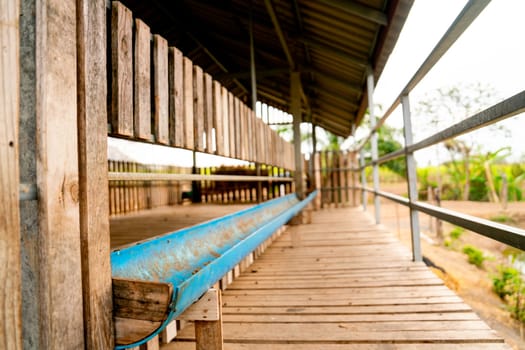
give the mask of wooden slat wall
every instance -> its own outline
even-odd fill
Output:
[[[21,262],[19,196],[18,192],[19,186],[19,143],[18,138],[20,87],[19,35],[20,1],[1,1],[0,6],[0,68],[0,211],[1,220],[0,225],[0,279],[2,283],[0,290],[0,348],[9,350],[22,349],[21,304]]]
[[[111,65],[112,79],[109,121],[111,125],[110,135],[151,142],[265,164],[269,164],[293,170],[293,146],[283,140],[256,116],[254,112],[237,97],[223,87],[199,66],[195,65],[175,47],[168,47],[168,42],[158,34],[151,35],[149,26],[139,19],[133,19],[133,13],[118,1],[113,1],[112,5],[111,22]]]
[[[191,190],[191,182],[166,181],[109,181],[109,212],[110,216],[114,216],[131,212],[163,206],[178,204],[182,203],[182,196],[183,192]],[[129,162],[114,161],[110,160],[108,163],[109,172],[154,172],[167,173],[190,174],[191,168],[140,164]]]

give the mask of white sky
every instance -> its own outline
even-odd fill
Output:
[[[425,93],[441,87],[448,87],[479,82],[493,86],[501,98],[507,98],[525,89],[525,0],[493,0],[410,95],[412,112]],[[397,44],[377,85],[374,97],[374,103],[382,105],[385,111],[404,87],[464,6],[467,1],[451,0],[416,0],[404,27]],[[525,119],[523,115],[514,117],[504,122],[505,127],[513,132],[512,138],[490,137],[487,132],[476,134],[486,145],[486,149],[495,149],[511,145],[515,160],[525,153],[525,143],[520,140],[525,129]],[[402,126],[400,108],[386,123],[399,128]],[[436,153],[421,151],[415,155],[424,166]],[[416,141],[425,135],[415,134]]]

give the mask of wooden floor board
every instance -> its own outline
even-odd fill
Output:
[[[499,336],[484,323],[469,307],[423,264],[412,262],[410,252],[382,227],[374,225],[373,220],[357,209],[346,208],[314,212],[312,224],[292,226],[280,237],[238,278],[223,293],[224,338],[226,350],[306,350],[323,349],[330,350],[439,349],[509,349]],[[165,350],[195,350],[193,326],[191,324],[179,332],[175,341],[161,348]],[[292,247],[292,236],[294,232],[300,237],[299,244]]]

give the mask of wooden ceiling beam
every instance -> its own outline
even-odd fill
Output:
[[[346,0],[318,0],[325,4],[333,7],[337,9],[345,12],[359,17],[371,22],[384,26],[388,26],[388,19],[386,14],[381,11],[375,9],[367,6],[361,5],[355,2]]]

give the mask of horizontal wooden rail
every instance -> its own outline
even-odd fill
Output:
[[[211,175],[189,174],[176,174],[154,173],[139,173],[117,172],[109,172],[108,177],[109,181],[221,181],[242,182],[261,181],[284,182],[289,182],[293,181],[293,178],[287,177],[265,176],[254,176],[232,175]]]

